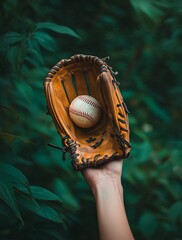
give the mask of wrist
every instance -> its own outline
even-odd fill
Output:
[[[91,189],[93,194],[95,198],[99,195],[98,194],[102,193],[106,194],[110,192],[112,190],[110,189],[115,189],[119,191],[121,195],[122,194],[123,196],[123,188],[121,182],[122,181],[118,178],[111,178],[107,179],[103,180],[105,181],[98,182],[91,186]]]

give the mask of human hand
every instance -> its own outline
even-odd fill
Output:
[[[82,174],[92,190],[93,192],[95,188],[99,183],[106,182],[112,180],[119,182],[121,181],[122,170],[123,160],[116,160],[104,164],[96,168],[89,168],[82,170]]]
[[[124,205],[123,194],[123,189],[121,183],[122,168],[123,160],[116,160],[104,164],[99,167],[95,168],[88,168],[81,171],[85,179],[88,183],[92,191],[96,201],[98,221],[100,236],[100,240],[113,240],[111,239],[120,240],[134,240],[127,218]]]

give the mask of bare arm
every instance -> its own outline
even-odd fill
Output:
[[[90,186],[94,195],[96,202],[98,221],[99,226],[100,240],[133,240],[134,238],[131,232],[128,222],[125,210],[123,198],[123,189],[121,183],[122,161],[115,161],[105,164],[101,167],[96,169],[87,169],[83,171],[83,175]]]

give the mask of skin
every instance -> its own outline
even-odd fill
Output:
[[[133,240],[134,238],[130,229],[125,210],[123,196],[123,188],[121,183],[122,167],[123,161],[121,160],[113,161],[103,165],[98,168],[88,168],[83,170],[82,173],[84,177],[91,189],[93,193],[95,200],[96,200],[97,214],[99,228],[100,240]]]

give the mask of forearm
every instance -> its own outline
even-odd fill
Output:
[[[97,210],[99,228],[100,236],[100,240],[132,240],[134,239],[131,232],[126,215],[123,198],[123,190],[121,184],[119,180],[111,179],[104,182],[100,182],[93,188],[92,189],[96,200]]]

